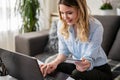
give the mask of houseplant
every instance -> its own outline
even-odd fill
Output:
[[[102,10],[112,10],[113,8],[110,2],[111,1],[105,0],[106,1],[102,0],[103,2],[103,3],[100,8]]]
[[[20,32],[24,33],[25,32],[30,32],[35,31],[39,28],[38,19],[39,21],[38,17],[40,13],[40,5],[39,0],[16,0],[16,2],[15,11],[19,12],[21,16],[22,20],[22,25],[20,29]]]
[[[103,3],[100,7],[100,9],[103,15],[114,15],[115,13],[115,12],[111,3],[110,0],[102,0]]]

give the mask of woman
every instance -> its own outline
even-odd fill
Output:
[[[111,73],[109,65],[107,63],[107,58],[104,51],[101,46],[103,34],[103,27],[101,23],[97,20],[89,16],[87,8],[86,0],[59,0],[58,7],[60,17],[60,21],[58,23],[58,30],[59,48],[59,53],[56,59],[51,62],[50,63],[41,65],[41,70],[44,76],[45,76],[48,74],[49,74],[55,70],[61,71],[68,74],[73,78],[76,80],[81,80],[79,79],[86,80],[112,80],[111,75]],[[75,59],[76,59],[75,63],[66,63],[64,62],[69,55],[70,54],[72,54],[72,58]],[[82,61],[76,61],[79,60],[81,60]]]

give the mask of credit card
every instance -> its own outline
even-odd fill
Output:
[[[74,63],[73,64],[78,61],[83,61],[81,60],[72,59],[68,59],[64,62],[70,63]]]

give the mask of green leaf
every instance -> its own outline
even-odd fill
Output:
[[[105,3],[99,8],[102,10],[109,10],[113,9],[112,5],[109,3]]]
[[[21,17],[23,22],[20,30],[22,32],[29,32],[36,31],[36,30],[39,26],[38,22],[38,18],[35,16],[38,16],[40,13],[40,4],[38,0],[16,0],[16,3],[15,10],[20,13]]]

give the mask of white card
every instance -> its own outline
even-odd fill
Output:
[[[68,58],[65,62],[69,63],[73,63],[73,64],[78,61],[82,61],[81,60],[69,59]]]
[[[65,80],[76,80],[71,77],[69,77]]]

